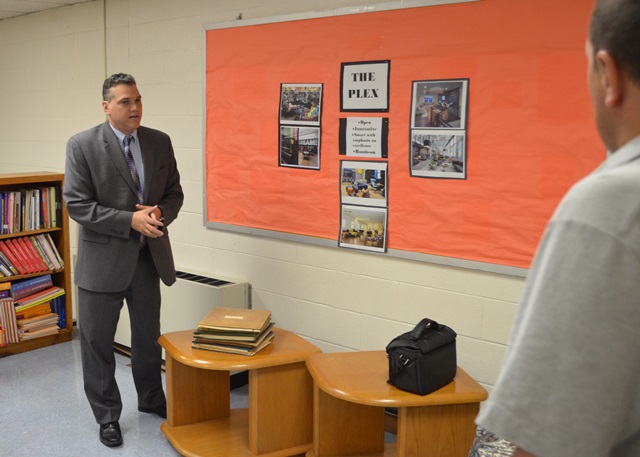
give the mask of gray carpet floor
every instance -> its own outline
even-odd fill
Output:
[[[76,331],[72,341],[0,359],[0,456],[51,457],[109,456],[128,457],[138,456],[171,457],[180,455],[172,446],[159,428],[163,420],[156,415],[137,412],[137,399],[128,357],[116,354],[116,376],[123,400],[123,411],[120,421],[124,442],[120,447],[108,448],[99,442],[98,429],[83,390],[80,357],[80,344]],[[243,408],[248,406],[247,386],[231,391],[231,408]]]

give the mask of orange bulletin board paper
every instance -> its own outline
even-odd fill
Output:
[[[573,183],[593,170],[605,157],[594,127],[586,82],[585,36],[592,2],[581,0],[483,0],[476,2],[385,11],[212,29],[206,31],[206,222],[336,241],[337,247],[340,228],[340,160],[347,158],[338,154],[339,117],[381,117],[380,113],[340,113],[340,69],[343,62],[390,60],[389,111],[382,116],[389,118],[388,205],[387,247],[392,251],[432,255],[527,269],[545,225],[559,201]],[[410,177],[409,163],[412,81],[469,78],[467,137],[467,180],[456,180]],[[323,83],[320,170],[278,167],[278,111],[281,83]]]

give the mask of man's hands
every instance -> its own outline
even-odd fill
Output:
[[[164,235],[162,228],[164,225],[162,221],[162,213],[158,206],[148,206],[137,204],[136,207],[139,210],[134,212],[131,224],[131,227],[145,236],[149,238],[156,238]]]

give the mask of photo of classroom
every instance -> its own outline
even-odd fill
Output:
[[[387,213],[386,209],[378,208],[368,208],[346,205],[342,206],[340,246],[349,247],[367,250],[372,250],[383,251],[385,247],[386,217]]]
[[[377,169],[355,168],[348,168],[346,167],[342,169],[341,182],[341,197],[368,198],[382,200],[386,200],[386,171]]]
[[[464,124],[466,96],[466,81],[424,81],[422,82],[414,82],[413,93],[412,127],[435,128],[465,128]]]
[[[464,179],[466,175],[466,155],[465,132],[452,132],[445,135],[431,133],[421,130],[413,130],[411,137],[411,176],[419,176]]]
[[[313,127],[296,127],[280,126],[280,165],[305,168],[319,169],[319,145],[320,129]]]

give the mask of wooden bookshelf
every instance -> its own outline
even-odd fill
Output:
[[[65,205],[62,199],[62,190],[64,182],[64,174],[48,172],[34,172],[30,173],[0,174],[0,192],[54,186],[60,189],[59,196],[61,208],[61,217],[58,223],[58,227],[7,234],[0,234],[0,239],[6,239],[48,233],[51,237],[64,263],[65,268],[23,275],[16,275],[0,278],[0,283],[10,281],[17,281],[28,278],[47,274],[51,274],[54,285],[64,288],[66,298],[65,302],[66,312],[66,329],[61,329],[59,333],[16,343],[0,347],[0,358],[64,342],[71,340],[73,327],[72,303],[71,263],[69,237],[69,221]]]

